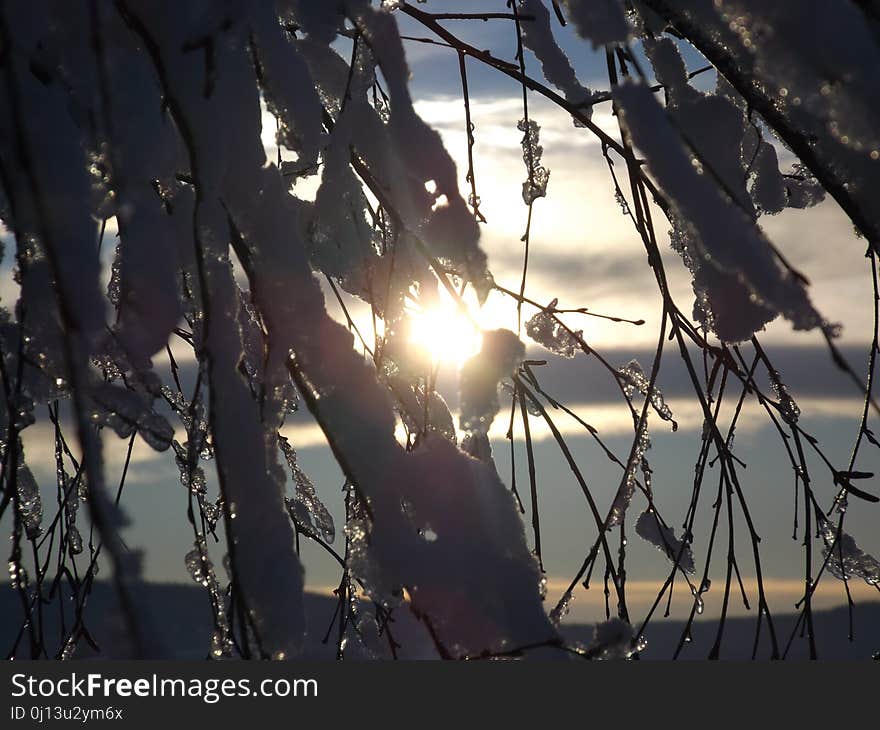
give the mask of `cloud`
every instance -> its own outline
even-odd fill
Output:
[[[49,422],[41,420],[22,431],[21,435],[26,462],[41,481],[55,478],[55,439],[54,426]],[[125,480],[132,483],[152,483],[156,481],[156,473],[138,470],[137,467],[151,465],[162,462],[172,465],[172,472],[176,474],[174,463],[174,452],[170,449],[159,453],[151,447],[139,436],[134,442],[128,466],[134,468]],[[127,439],[120,439],[111,429],[102,429],[103,461],[107,476],[121,471],[127,460]],[[73,425],[69,423],[62,423],[62,431],[74,456],[81,462],[81,454]],[[174,438],[182,443],[187,440],[185,429],[176,428]],[[71,464],[66,461],[68,470]]]
[[[654,339],[659,320],[661,298],[642,244],[632,224],[615,199],[610,175],[596,138],[589,130],[574,128],[569,115],[535,93],[530,95],[530,117],[541,125],[542,163],[551,171],[547,197],[535,202],[532,219],[527,294],[541,302],[557,296],[570,304],[647,319],[649,327],[626,331],[608,324],[594,323],[593,340],[599,344],[647,343]],[[865,244],[857,239],[847,218],[830,198],[815,208],[762,217],[759,223],[788,260],[811,281],[810,294],[818,310],[830,321],[844,324],[844,343],[866,343],[872,335],[871,276],[863,255]],[[500,87],[471,93],[470,106],[475,129],[474,164],[477,189],[488,225],[483,227],[482,243],[496,279],[506,286],[518,282],[522,268],[527,210],[521,199],[521,187],[526,175],[516,122],[522,115],[521,98],[509,89]],[[463,196],[469,192],[465,183],[467,143],[462,102],[458,91],[417,96],[417,108],[425,120],[440,131],[448,150],[458,164]],[[689,273],[668,244],[668,223],[657,207],[651,211],[673,297],[683,311],[690,314],[693,298]],[[776,320],[761,337],[766,342],[815,345],[821,341],[820,332],[795,332],[786,321]],[[597,105],[593,120],[612,137],[620,137],[609,104]],[[618,161],[617,173],[628,195],[623,167]]]
[[[632,417],[622,400],[590,402],[567,402],[566,406],[594,428],[603,439],[624,437],[628,439],[634,434]],[[23,430],[22,437],[26,461],[42,479],[54,478],[54,429],[51,423],[41,421]],[[862,402],[854,398],[807,397],[798,401],[806,419],[810,421],[840,419],[848,414],[854,419],[859,418]],[[328,449],[327,441],[320,427],[306,414],[300,414],[282,428],[282,432],[297,450]],[[142,438],[136,438],[130,457],[131,483],[147,483],[155,481],[157,473],[136,468],[161,463],[174,464],[173,451],[156,452]],[[690,440],[702,430],[704,416],[692,398],[673,397],[666,400],[678,425],[677,435]],[[127,440],[121,439],[108,429],[104,429],[102,439],[105,466],[110,474],[121,470],[127,458]],[[772,426],[762,408],[756,404],[745,406],[737,422],[737,435],[744,436]],[[589,438],[589,434],[582,425],[562,411],[547,406],[547,412],[561,435],[566,439]],[[509,423],[508,406],[503,405],[490,430],[490,438],[498,448],[504,444]],[[551,428],[541,416],[530,416],[530,437],[535,444],[554,439]],[[653,434],[671,433],[671,426],[650,410],[649,423]],[[79,450],[72,426],[61,424],[72,452],[79,458]],[[524,441],[522,422],[517,414],[514,429],[514,439],[518,442]],[[186,431],[178,426],[173,437],[181,443],[186,441]],[[719,422],[723,427],[732,412],[723,409]],[[401,442],[405,440],[405,432],[399,423],[395,434]],[[458,412],[453,410],[454,423],[458,425]],[[176,467],[167,474],[176,474]]]
[[[794,605],[803,597],[804,583],[802,579],[768,577],[763,580],[765,594],[773,614],[789,614],[795,611]],[[605,599],[601,580],[596,580],[589,591],[578,584],[566,623],[591,623],[604,618]],[[669,573],[655,580],[627,580],[626,585],[627,606],[634,622],[640,622],[650,609]],[[827,577],[818,584],[812,598],[813,610],[822,611],[842,605],[846,599],[842,582]],[[689,589],[679,578],[674,588],[670,614],[672,620],[687,619],[693,605],[693,598]],[[711,621],[719,618],[724,590],[723,580],[719,579],[704,596],[704,613],[697,617],[697,621]],[[746,609],[740,597],[738,586],[734,578],[728,610],[728,617],[756,616],[756,608]],[[849,585],[854,601],[859,603],[879,600],[877,590],[861,581],[852,580]],[[571,578],[548,577],[548,607],[552,607],[568,587]],[[757,604],[757,580],[744,576],[743,584],[751,603]],[[665,597],[656,619],[660,619],[666,607]]]
[[[826,417],[836,413],[841,417],[858,417],[863,403],[854,384],[834,363],[826,345],[803,347],[769,344],[764,349],[808,420],[815,414]],[[565,405],[578,404],[578,408],[614,408],[627,413],[619,392],[612,376],[596,357],[579,354],[573,359],[558,358],[522,335],[528,347],[527,356],[534,360],[545,360],[547,364],[535,368],[536,375],[547,392]],[[681,404],[673,411],[686,411],[694,399],[692,381],[677,349],[667,344],[657,382],[668,401]],[[622,367],[636,358],[647,372],[651,369],[655,347],[645,348],[636,341],[627,346],[596,347],[599,354],[613,369]],[[441,364],[436,388],[453,410],[458,407],[458,372],[454,363]],[[175,345],[180,378],[186,393],[190,391],[195,380],[196,368],[188,345]],[[862,374],[867,356],[867,346],[842,347],[841,354]],[[589,316],[573,314],[565,316],[572,327],[586,329],[585,336],[592,346]],[[771,383],[763,369],[759,369],[754,378],[762,391],[772,397]],[[155,357],[157,371],[170,381],[166,354]],[[293,416],[291,423],[297,426],[312,420],[304,411]],[[367,316],[368,309],[363,307],[353,312],[354,320]],[[741,350],[748,363],[753,357],[750,346]],[[701,367],[699,353],[691,352],[694,363]],[[625,331],[640,329],[631,325],[615,325]],[[736,398],[738,391],[728,390],[728,399]],[[305,443],[316,444],[316,436],[310,435]],[[524,317],[530,316],[535,309],[526,307]],[[515,312],[510,326],[515,327]],[[364,325],[365,334],[372,331]]]
[[[624,437],[628,439],[633,437],[633,421],[629,411],[622,401],[613,402],[565,403],[567,407],[594,428],[603,439]],[[859,418],[862,402],[853,398],[805,398],[798,402],[809,423],[843,418],[848,414],[855,420]],[[698,405],[692,398],[672,398],[666,400],[678,425],[676,436],[693,444],[693,437],[703,430],[703,414]],[[319,426],[311,422],[286,425],[282,432],[298,450],[327,448],[327,442]],[[745,406],[737,421],[736,432],[740,437],[752,435],[772,425],[762,407],[753,402]],[[583,425],[563,412],[548,406],[547,412],[561,436],[566,439],[591,438]],[[509,409],[505,406],[493,422],[489,435],[496,447],[500,449],[507,440],[506,436],[509,423]],[[551,441],[555,438],[549,425],[541,416],[530,416],[530,438],[536,443]],[[650,410],[649,421],[652,434],[671,434],[671,424],[661,420]],[[523,442],[525,438],[521,420],[518,414],[514,422],[514,441]],[[719,426],[725,431],[735,404],[731,403],[729,410],[722,410]],[[399,424],[395,433],[400,442],[405,440],[405,432]],[[458,412],[453,412],[454,423],[458,424]],[[619,457],[624,461],[626,455],[621,453]],[[459,431],[459,440],[465,435]]]

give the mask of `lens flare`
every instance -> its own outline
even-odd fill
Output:
[[[482,339],[481,332],[473,321],[465,315],[453,300],[442,300],[429,308],[410,312],[408,338],[411,344],[429,355],[434,365],[445,364],[459,366],[479,351]]]

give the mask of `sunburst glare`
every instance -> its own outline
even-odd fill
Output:
[[[441,364],[459,366],[479,351],[482,340],[481,330],[476,322],[462,310],[462,306],[446,293],[441,291],[441,296],[428,307],[412,309],[408,316],[408,327],[407,338],[410,344],[418,348],[430,357],[435,367]]]

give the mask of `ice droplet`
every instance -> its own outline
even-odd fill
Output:
[[[537,313],[527,321],[525,327],[527,335],[533,340],[553,352],[565,358],[573,358],[579,349],[579,341],[583,334],[581,330],[571,332],[553,318],[552,312],[558,304],[558,299],[554,298],[545,309]]]
[[[801,413],[800,409],[794,400],[788,392],[786,387],[779,377],[778,373],[771,373],[772,383],[772,388],[778,399],[780,414],[784,421],[790,425],[796,425]]]
[[[83,542],[81,534],[76,526],[72,525],[68,531],[68,544],[70,555],[76,555],[82,553],[83,549]]]
[[[205,562],[199,549],[194,549],[187,553],[185,557],[185,565],[193,581],[200,585],[207,586],[207,574]]]
[[[549,619],[553,625],[558,627],[560,624],[562,619],[570,612],[571,604],[574,599],[573,595],[570,591],[566,591],[557,604],[551,611],[549,615]]]
[[[691,591],[693,596],[695,600],[695,609],[697,614],[703,614],[705,608],[704,603],[702,596],[702,591],[698,591],[695,586],[691,586]]]

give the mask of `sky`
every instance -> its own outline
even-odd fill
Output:
[[[551,172],[547,196],[534,204],[527,297],[644,321],[640,326],[569,314],[566,320],[610,363],[619,368],[636,357],[648,371],[657,339],[661,302],[642,244],[616,201],[600,146],[588,130],[575,128],[568,116],[534,93],[529,96],[530,117],[540,124],[544,164]],[[520,194],[525,173],[517,121],[522,115],[519,85],[469,59],[468,68],[477,188],[485,218],[481,241],[496,281],[512,290],[519,286],[527,211]],[[770,238],[810,280],[812,301],[828,320],[843,324],[840,346],[860,373],[864,370],[871,331],[871,284],[863,244],[833,200],[809,209],[788,211],[759,221]],[[799,538],[793,540],[794,478],[778,436],[756,403],[748,401],[737,429],[733,452],[745,464],[739,473],[761,543],[762,563],[772,610],[790,613],[803,590],[803,549]],[[846,465],[863,406],[853,385],[833,366],[819,332],[794,332],[786,321],[771,323],[761,338],[802,410],[802,426],[816,437],[834,464]],[[137,440],[122,503],[132,522],[123,534],[128,545],[145,550],[145,578],[156,581],[187,581],[183,556],[193,545],[185,513],[186,499],[172,455],[156,453]],[[596,535],[585,501],[548,428],[532,417],[549,610],[583,560]],[[667,345],[658,382],[679,425],[677,432],[654,416],[649,421],[653,445],[649,452],[656,504],[678,535],[690,498],[703,423],[675,348]],[[608,375],[592,357],[561,359],[529,343],[529,356],[548,361],[538,369],[543,387],[596,428],[612,450],[623,458],[632,442],[632,423]],[[412,92],[418,113],[439,132],[456,163],[464,197],[467,148],[457,55],[446,48],[407,40]],[[307,414],[296,414],[284,429],[337,523],[336,549],[342,550],[342,477],[318,428]],[[629,597],[636,616],[644,616],[668,572],[667,558],[632,532],[632,520],[645,506],[638,495],[633,501],[627,545]],[[442,350],[455,355],[440,361],[439,390],[456,411],[456,367],[480,344],[466,320],[458,319],[449,303],[439,316],[421,323],[422,343],[432,341],[424,332],[445,332]],[[620,473],[576,423],[559,412],[553,414],[601,508],[608,508],[620,481]],[[509,20],[447,25],[469,42],[512,60],[516,40]],[[607,89],[604,60],[565,28],[559,38],[584,84],[596,90]],[[865,551],[880,555],[879,506],[851,500],[845,528]],[[44,422],[25,431],[25,452],[37,476],[50,488],[54,473],[50,432]],[[339,580],[338,566],[319,548],[303,540],[302,555],[308,588],[328,592]],[[656,226],[674,298],[688,312],[693,298],[689,273],[668,245],[664,221]],[[709,470],[695,528],[694,554],[698,572],[704,568],[718,466]],[[513,301],[494,292],[481,310],[471,301],[473,315],[482,328],[518,327]],[[604,600],[601,574],[596,574],[590,591],[578,587],[569,620],[592,621],[600,617]],[[507,430],[510,397],[502,396],[502,410],[490,434],[500,475],[511,484]],[[723,527],[712,561],[712,587],[705,597],[707,617],[717,612],[723,591],[727,535]],[[738,563],[754,614],[754,567],[744,525],[738,513],[735,532]],[[817,499],[826,508],[837,490],[818,460],[809,455]],[[109,484],[123,467],[124,445],[110,433],[104,437]],[[815,594],[818,607],[837,605],[846,600],[841,584],[827,577]],[[0,281],[0,306],[9,306],[15,297],[8,244]],[[521,423],[515,432],[517,483],[526,493],[528,481]],[[592,119],[606,132],[619,136],[610,103],[596,105]],[[693,602],[687,588],[676,582],[672,615],[685,615]],[[868,446],[856,467],[869,472],[880,468],[878,449]],[[878,593],[863,584],[852,583],[855,598],[877,599]],[[423,37],[429,34],[401,16],[402,34]],[[469,3],[432,1],[431,10],[467,9]],[[704,65],[694,51],[684,54],[690,71]],[[367,324],[365,308],[349,300],[357,322]],[[705,73],[694,83],[710,89],[715,78]],[[735,591],[731,612],[748,613]],[[314,181],[294,189],[296,194],[313,195]],[[526,53],[527,70],[536,71],[536,60]],[[267,143],[272,146],[271,121],[267,117]],[[332,296],[327,307],[341,318]],[[223,545],[212,549],[219,565]],[[531,540],[529,512],[523,518]],[[105,265],[113,247],[105,245]],[[782,149],[784,165],[792,158]],[[865,488],[878,492],[873,480]],[[160,371],[167,363],[157,356]]]

